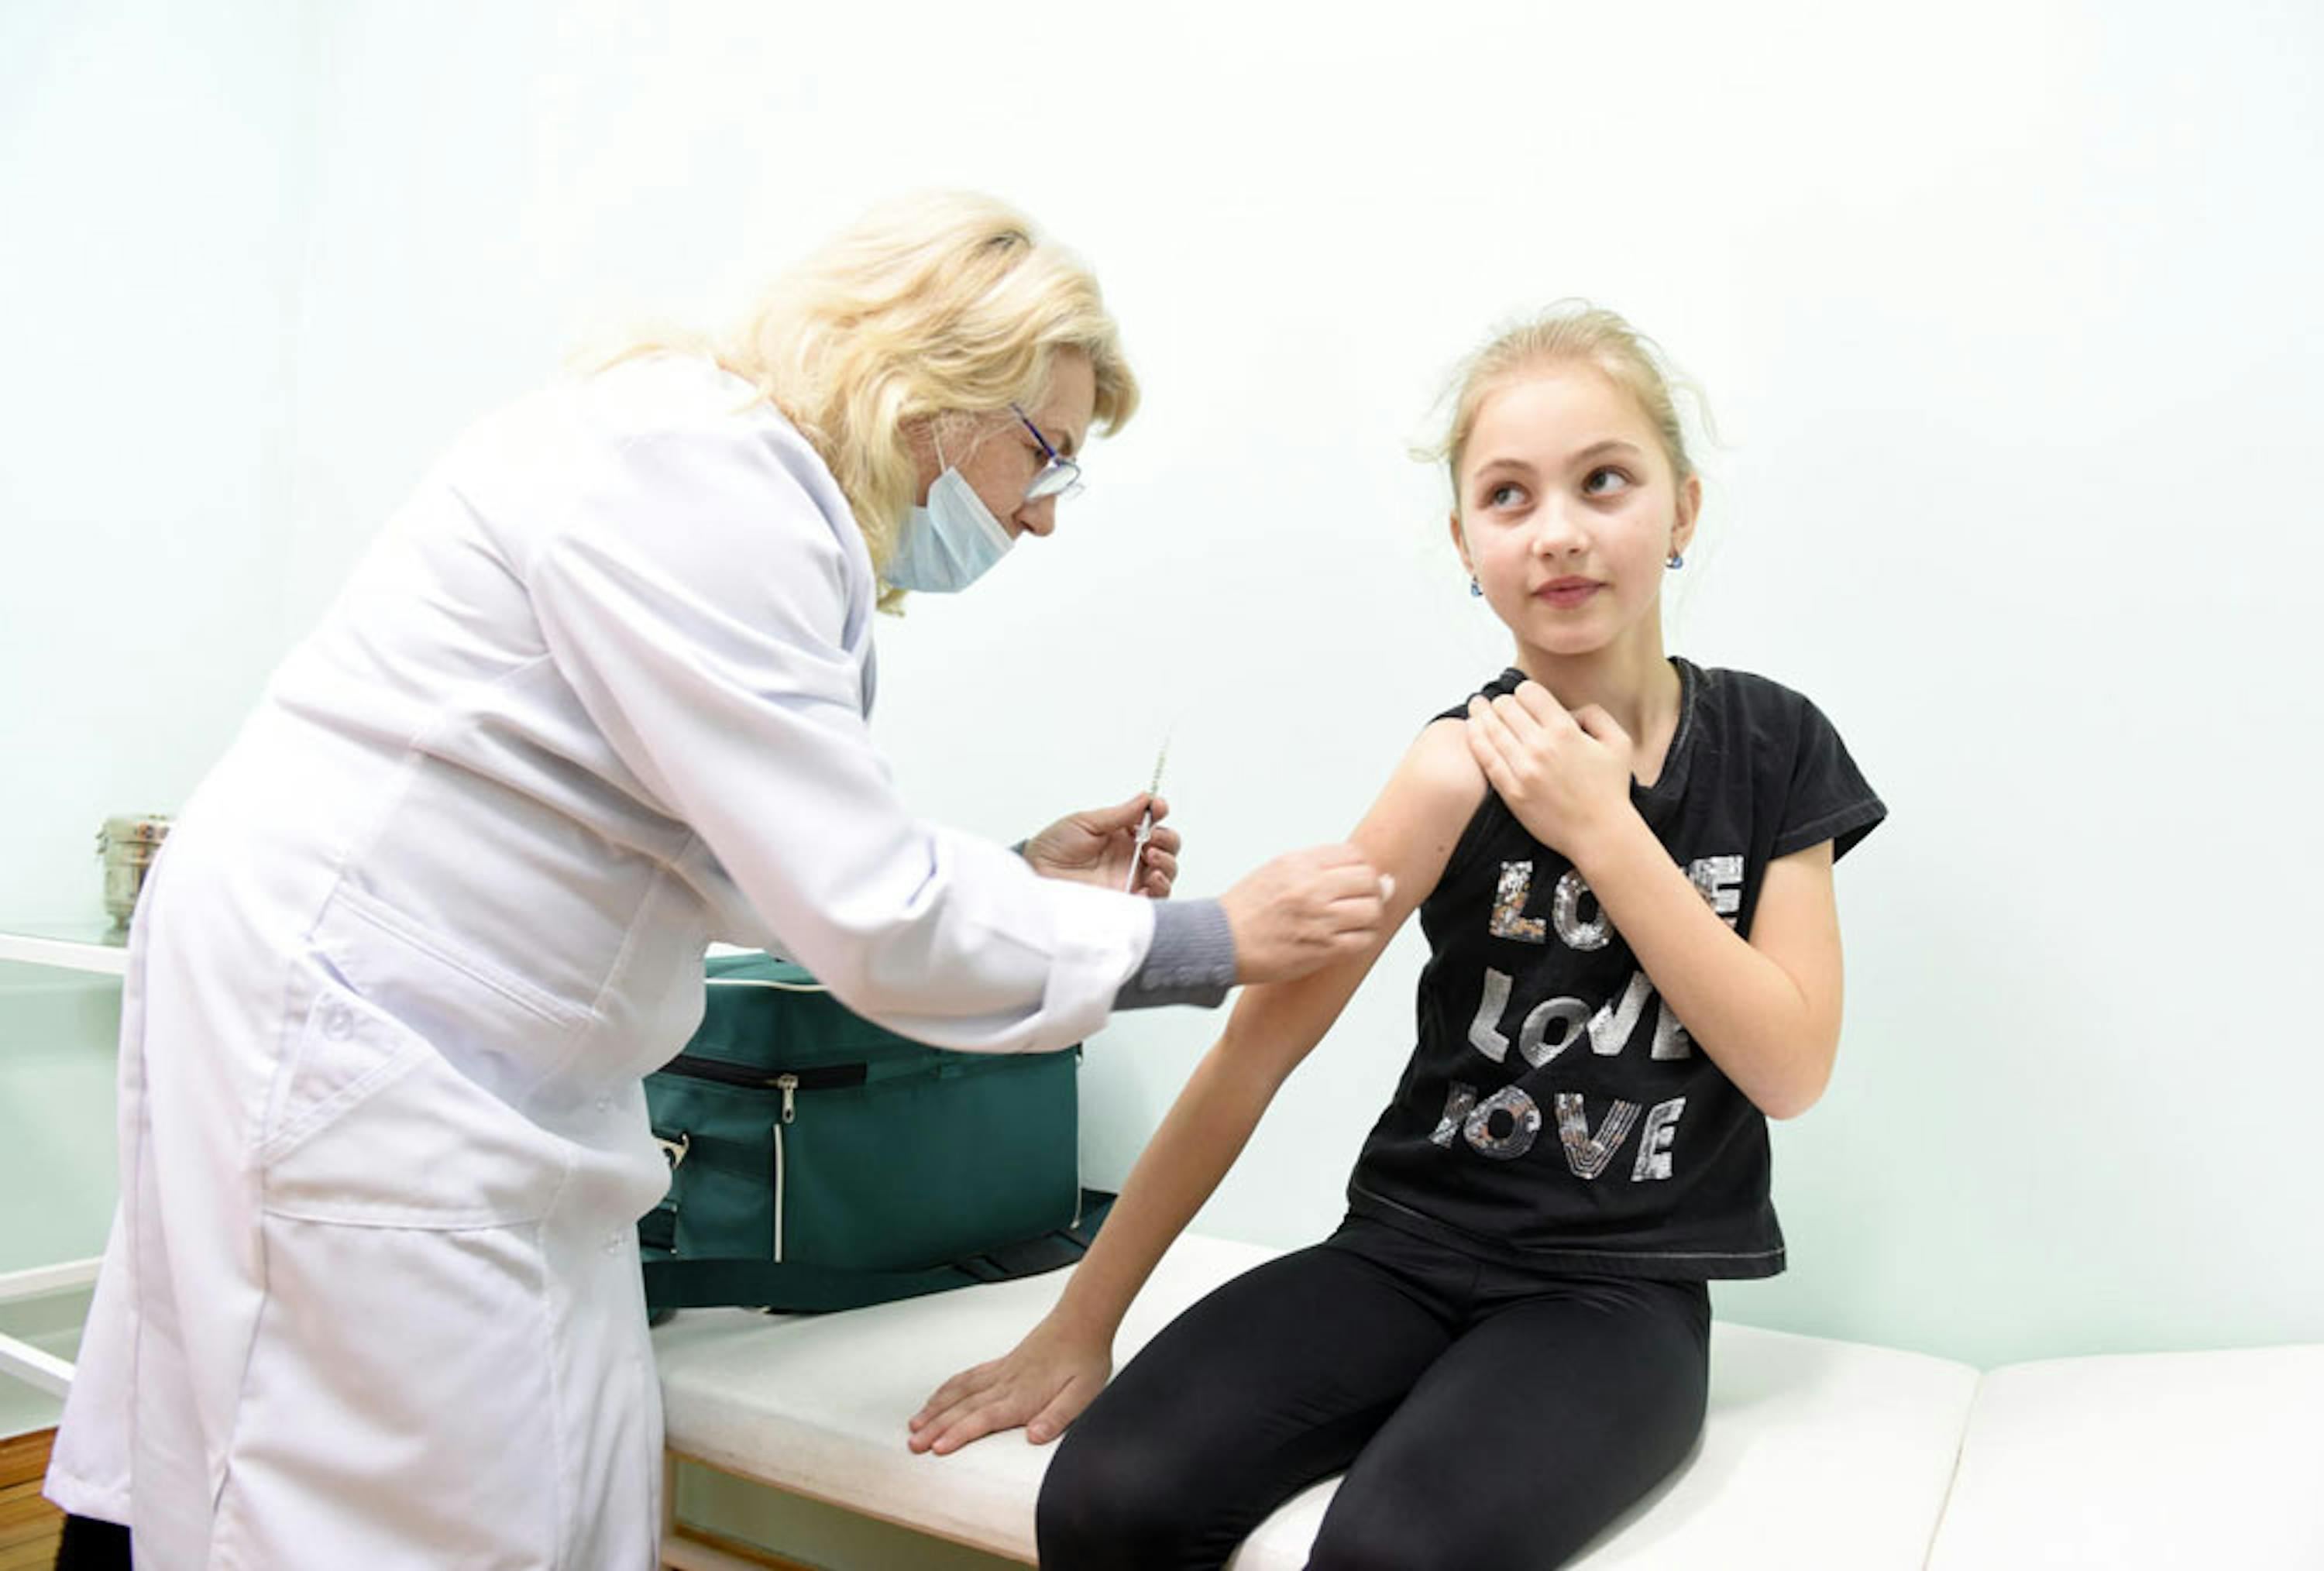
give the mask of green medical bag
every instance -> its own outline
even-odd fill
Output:
[[[1084,1193],[1078,1177],[1076,1075],[1080,1048],[1051,1053],[981,1054],[936,1049],[896,1035],[847,1010],[801,967],[758,953],[710,959],[705,1019],[682,1054],[645,1081],[653,1132],[672,1162],[671,1187],[662,1205],[639,1223],[648,1302],[655,1311],[708,1304],[749,1305],[796,1312],[851,1308],[1053,1269],[1079,1258],[1112,1197]]]

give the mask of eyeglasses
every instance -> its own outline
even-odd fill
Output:
[[[1031,480],[1023,494],[1028,503],[1054,495],[1061,500],[1079,494],[1084,489],[1080,467],[1074,459],[1061,456],[1021,408],[1012,403],[1011,410],[1024,425],[1047,457],[1046,465]]]

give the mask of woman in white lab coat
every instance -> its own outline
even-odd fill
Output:
[[[655,1563],[660,1426],[632,1229],[666,1185],[640,1081],[681,1046],[700,1013],[705,944],[735,939],[797,957],[855,1009],[904,1033],[959,1049],[1052,1050],[1087,1036],[1120,1004],[1217,999],[1231,982],[1288,977],[1369,943],[1380,914],[1376,877],[1346,846],[1279,858],[1213,902],[1124,897],[1143,799],[1062,821],[1015,853],[914,818],[869,739],[874,606],[907,589],[959,589],[1022,535],[1047,537],[1093,423],[1118,427],[1138,395],[1093,279],[1018,216],[982,198],[945,196],[882,212],[794,271],[742,330],[697,352],[641,352],[483,420],[429,474],[181,814],[133,932],[122,1036],[121,1202],[47,1488],[74,1514],[130,1526],[142,1567],[646,1567]],[[1137,864],[1144,894],[1169,892],[1178,840],[1158,828]]]

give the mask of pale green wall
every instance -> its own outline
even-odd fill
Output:
[[[0,1232],[0,1272],[99,1254],[113,1205],[115,1039],[119,1022],[119,987],[109,978],[0,964],[0,1017],[7,1033],[0,1051],[0,1161],[5,1161],[5,1229]]]
[[[150,0],[0,6],[0,922],[103,923],[95,831],[107,815],[174,809],[230,735],[281,647],[292,327],[307,197],[303,128],[315,88],[307,20],[292,0],[198,11]],[[99,1254],[113,1197],[113,1075],[119,988],[110,978],[0,965],[0,1271]],[[11,1382],[0,1391],[0,1433],[44,1419],[51,1406]],[[50,1341],[76,1299],[7,1311]]]
[[[1167,721],[1190,893],[1353,824],[1412,729],[1502,658],[1449,561],[1434,479],[1404,458],[1450,360],[1500,314],[1578,291],[1630,311],[1709,388],[1720,415],[1707,541],[1681,578],[1674,646],[1802,686],[1836,717],[1896,816],[1840,873],[1850,960],[1849,1030],[1832,1095],[1776,1139],[1793,1273],[1720,1293],[1724,1315],[1992,1363],[2070,1352],[2324,1339],[2319,1181],[2301,1114],[2324,1102],[2324,1067],[2302,990],[2317,934],[2300,862],[2320,709],[2306,642],[2324,606],[2324,536],[2304,525],[2298,461],[2324,420],[2324,300],[2309,278],[2324,221],[2305,189],[2324,150],[2324,22],[2307,10],[1973,5],[1944,14],[1680,4],[1648,10],[1456,3],[1396,33],[1250,7],[1078,14],[1062,51],[954,7],[237,3],[191,12],[154,3],[0,9],[0,513],[8,572],[0,577],[0,853],[19,912],[94,910],[96,821],[179,799],[383,515],[467,418],[551,371],[562,349],[633,316],[715,310],[879,194],[961,182],[1014,198],[1097,261],[1148,394],[1136,424],[1091,452],[1089,495],[973,595],[883,627],[881,732],[909,797],[930,815],[1006,836],[1139,786]],[[1417,946],[1407,934],[1276,1106],[1202,1225],[1283,1245],[1317,1236],[1406,1047]],[[37,1107],[79,1161],[103,1146],[101,984],[25,993],[0,975],[0,1110]],[[1085,1079],[1087,1169],[1118,1178],[1218,1023],[1185,1011],[1122,1021],[1092,1044]],[[48,1217],[9,1225],[0,1256],[95,1244],[97,1178]],[[55,1184],[55,1161],[0,1145],[0,1188]]]

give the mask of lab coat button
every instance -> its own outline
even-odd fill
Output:
[[[620,1254],[629,1244],[631,1235],[626,1232],[616,1232],[606,1238],[604,1244],[604,1252],[610,1255]]]
[[[610,1095],[601,1095],[595,1100],[595,1107],[600,1113],[607,1113],[611,1111],[613,1106],[613,1099]]]
[[[353,1024],[352,1013],[345,1004],[335,1000],[327,1003],[323,1011],[322,1026],[326,1036],[335,1040],[345,1040],[350,1034]]]

